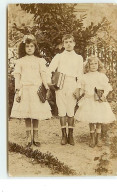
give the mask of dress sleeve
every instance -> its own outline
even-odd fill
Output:
[[[80,88],[81,88],[81,84],[83,75],[83,60],[82,56],[80,56],[79,69],[78,73],[78,77],[76,78],[78,78],[77,83],[77,87]]]
[[[16,74],[20,74],[20,76],[22,71],[21,64],[20,60],[16,60],[15,66],[14,77]]]
[[[42,80],[43,83],[46,89],[49,89],[47,82],[47,70],[46,63],[47,63],[45,59],[41,58],[40,63],[40,72]]]
[[[17,60],[15,64],[14,76],[15,78],[15,89],[21,89],[21,72],[22,74],[21,64],[19,60]]]
[[[112,91],[112,86],[110,85],[108,77],[104,74],[103,76],[103,80],[102,81],[104,84],[104,96],[106,97],[108,95],[109,91]]]
[[[40,72],[43,73],[41,72],[46,72],[46,63],[47,63],[45,59],[41,58],[40,59]]]
[[[85,75],[83,75],[80,81],[80,95],[82,95],[85,91]]]

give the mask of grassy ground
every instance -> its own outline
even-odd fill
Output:
[[[60,145],[61,135],[59,120],[58,118],[53,118],[50,120],[41,121],[39,126],[40,132],[39,139],[41,143],[41,147],[32,146],[32,150],[37,150],[43,153],[49,152],[53,156],[66,165],[71,169],[75,170],[76,176],[82,176],[113,175],[117,175],[117,123],[112,124],[104,127],[108,131],[103,138],[103,146],[101,147],[90,148],[88,144],[89,144],[89,129],[87,123],[76,122],[74,132],[75,146],[68,145],[68,144],[64,146]],[[50,176],[55,175],[60,176],[63,174],[54,172],[45,166],[41,167],[38,163],[34,164],[32,160],[23,155],[9,152],[8,166],[9,168],[9,174],[13,176]],[[11,119],[8,125],[9,128],[8,133],[8,140],[21,146],[25,147],[26,141],[25,129],[25,125],[23,120]],[[21,165],[22,166],[18,166],[18,164]]]

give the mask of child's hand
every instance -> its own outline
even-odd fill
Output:
[[[100,97],[100,102],[106,102],[107,101],[105,96],[103,94],[101,98]]]
[[[56,85],[54,84],[49,83],[48,85],[50,89],[56,91],[58,89],[54,86]]]
[[[46,99],[48,100],[50,98],[51,94],[50,90],[48,88],[46,95]]]
[[[78,88],[74,91],[73,96],[76,98],[74,99],[79,99],[80,95],[80,89]]]
[[[18,90],[17,92],[16,90],[16,95],[15,96],[16,102],[20,103],[21,99],[21,97]]]
[[[17,96],[16,98],[16,102],[20,103],[21,99],[21,96]]]

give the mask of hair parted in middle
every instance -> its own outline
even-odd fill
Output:
[[[99,72],[106,73],[106,69],[105,69],[104,65],[97,56],[93,55],[92,55],[88,57],[85,63],[84,68],[84,73],[88,73],[90,70],[90,64],[93,60],[97,60],[98,64],[98,70],[97,71]]]
[[[65,34],[62,39],[62,41],[63,43],[65,39],[66,40],[72,38],[73,41],[75,42],[74,36],[71,34]]]
[[[26,54],[25,48],[26,42],[28,44],[33,43],[35,47],[35,50],[34,55],[38,57],[41,56],[39,54],[39,50],[36,38],[31,34],[29,35],[25,35],[22,40],[22,41],[19,46],[18,55],[19,53],[19,58],[24,57]]]

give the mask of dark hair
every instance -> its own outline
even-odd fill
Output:
[[[35,50],[34,55],[38,57],[39,57],[39,50],[36,39],[33,37],[33,39],[29,37],[29,39],[27,34],[27,38],[23,40],[22,41],[19,46],[18,55],[19,53],[19,58],[24,57],[26,54],[25,48],[26,42],[28,44],[33,43],[35,47]]]
[[[72,38],[75,43],[75,40],[72,34],[67,34],[63,36],[62,41],[63,43],[64,41],[65,40]]]
[[[105,69],[104,65],[97,56],[93,55],[91,55],[91,57],[90,55],[86,61],[84,68],[84,73],[88,73],[90,70],[90,62],[95,59],[98,61],[98,70],[97,71],[104,73],[106,73],[106,69]]]

